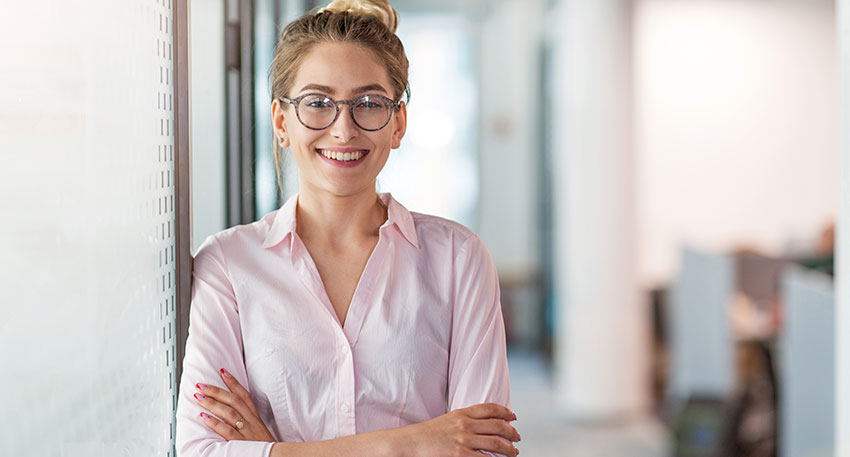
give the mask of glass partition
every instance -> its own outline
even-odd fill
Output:
[[[172,0],[158,0],[61,2],[36,0],[5,5],[0,20],[0,79],[0,150],[3,156],[0,171],[3,222],[0,226],[0,279],[0,385],[5,396],[0,415],[0,456],[173,456],[176,373],[176,246],[175,141],[174,40]]]

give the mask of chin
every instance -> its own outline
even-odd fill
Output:
[[[339,183],[335,184],[326,184],[320,187],[323,190],[328,193],[338,197],[347,197],[357,195],[366,192],[375,192],[375,184],[374,181],[370,183],[362,183],[356,184],[352,183],[348,184],[343,184]]]

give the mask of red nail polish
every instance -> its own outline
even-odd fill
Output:
[[[204,390],[208,387],[206,384],[200,383],[196,383],[196,388],[199,390]]]
[[[206,396],[200,393],[195,393],[194,396],[197,399],[201,401],[205,399],[206,397]]]
[[[222,368],[220,370],[223,375],[227,377],[231,377],[231,375],[226,369]]]
[[[201,411],[200,416],[203,419],[208,419],[209,417],[206,413],[202,412]]]
[[[512,414],[513,420],[517,420],[517,417],[515,413]]]

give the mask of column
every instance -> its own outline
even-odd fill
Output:
[[[635,267],[636,227],[634,184],[635,168],[632,143],[631,1],[626,0],[561,0],[550,15],[553,51],[553,71],[550,91],[553,95],[553,164],[556,313],[555,357],[556,369],[555,386],[561,411],[569,418],[581,421],[616,420],[640,414],[648,405],[648,318],[643,297],[638,292]]]

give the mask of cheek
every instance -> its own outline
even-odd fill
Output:
[[[309,167],[310,162],[315,154],[310,144],[311,143],[299,143],[297,144],[293,144],[291,150],[292,148],[293,157],[299,169],[304,169],[305,167]]]
[[[314,158],[315,153],[312,146],[312,143],[301,138],[298,138],[290,142],[290,148],[291,159],[300,172],[309,174],[315,167],[312,162]]]
[[[290,133],[289,137],[290,145],[294,155],[306,155],[307,152],[313,153],[313,146],[322,133],[311,130],[300,125],[294,126],[288,131]]]

